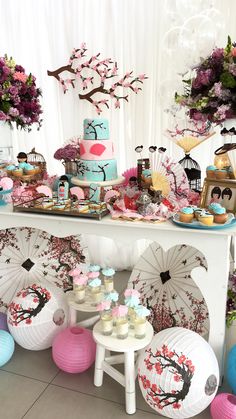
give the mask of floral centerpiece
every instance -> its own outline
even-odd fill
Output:
[[[61,160],[63,164],[65,167],[66,173],[76,174],[77,172],[77,162],[80,156],[79,138],[75,137],[69,139],[65,144],[54,153],[54,158],[57,160]]]
[[[31,125],[35,122],[38,126],[38,130],[41,126],[42,120],[40,117],[42,112],[39,98],[41,95],[41,90],[36,87],[36,78],[30,73],[29,75],[25,73],[25,69],[21,66],[16,64],[11,57],[9,60],[6,54],[4,57],[0,57],[0,121],[5,121],[11,128],[15,122],[17,128],[19,128],[31,131]]]
[[[189,79],[188,77],[183,80],[184,86],[184,94],[175,93],[175,101],[179,104],[188,108],[190,118],[196,121],[204,121],[208,120],[214,123],[219,124],[227,119],[236,117],[236,43],[232,43],[229,36],[226,48],[215,48],[207,58],[203,59],[199,65],[195,67],[191,73]]]

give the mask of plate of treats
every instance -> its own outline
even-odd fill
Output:
[[[209,205],[207,209],[192,207],[191,206],[182,208],[180,211],[173,216],[172,221],[176,224],[182,227],[197,229],[222,229],[227,228],[232,226],[236,224],[236,219],[233,213],[227,213],[225,208],[218,204],[213,203]]]

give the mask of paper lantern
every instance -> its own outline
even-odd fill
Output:
[[[52,353],[53,359],[57,366],[62,370],[69,373],[80,373],[88,369],[93,363],[95,359],[96,345],[93,339],[91,331],[77,326],[68,328],[58,334],[54,340],[52,347]]]
[[[228,393],[222,393],[218,395],[217,395],[211,404],[210,412],[211,412],[212,419],[232,419],[236,418],[236,396],[233,395]]]
[[[226,374],[228,383],[232,390],[235,395],[236,393],[236,345],[234,345],[231,349],[228,355],[227,362],[227,370]]]
[[[204,410],[212,401],[216,393],[219,381],[219,370],[217,360],[213,351],[209,345],[201,336],[194,332],[187,329],[177,327],[173,327],[162,331],[155,335],[150,345],[142,352],[138,361],[138,375],[140,387],[143,395],[148,404],[159,413],[169,418],[189,418],[198,414]]]
[[[4,313],[0,312],[0,330],[2,330],[9,331],[7,323],[7,315]]]
[[[10,303],[7,314],[9,330],[17,343],[26,349],[35,350],[40,350],[48,348],[51,346],[54,338],[59,332],[67,326],[68,316],[68,307],[66,301],[65,294],[59,289],[51,285],[33,284],[19,291]]]
[[[11,358],[13,354],[15,347],[15,343],[13,337],[8,332],[4,330],[0,330],[0,367],[4,366]]]

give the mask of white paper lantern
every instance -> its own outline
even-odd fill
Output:
[[[59,289],[52,285],[33,284],[23,289],[16,294],[9,306],[7,314],[9,330],[17,343],[26,349],[33,350],[42,350],[50,347],[55,336],[62,330],[67,327],[68,317],[68,307],[66,301],[65,294]]]
[[[169,418],[189,418],[198,414],[204,410],[212,401],[217,391],[219,380],[219,370],[217,360],[211,347],[201,336],[194,332],[183,328],[176,327],[164,330],[155,335],[150,345],[141,354],[138,361],[138,375],[140,387],[143,395],[148,404],[159,413]]]

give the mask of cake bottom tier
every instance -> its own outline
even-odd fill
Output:
[[[85,160],[80,159],[78,163],[78,179],[86,181],[97,182],[105,181],[109,181],[118,178],[117,169],[117,163],[116,159],[95,161]]]

